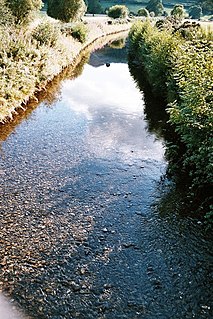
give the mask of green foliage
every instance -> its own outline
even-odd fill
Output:
[[[44,21],[35,28],[32,33],[32,38],[36,39],[39,43],[41,45],[45,44],[51,47],[56,45],[57,42],[59,37],[59,29],[57,25],[52,23],[48,21]]]
[[[183,5],[177,4],[176,4],[171,11],[171,16],[174,16],[180,19],[183,19],[185,16],[186,15],[185,10]]]
[[[111,7],[110,7],[108,11],[108,16],[115,19],[118,18],[126,18],[128,15],[129,11],[127,7],[123,5],[116,5]]]
[[[33,12],[36,11],[40,10],[42,6],[42,0],[5,0],[5,2],[8,7],[11,11],[13,15],[15,18],[16,23],[19,23],[28,22]]]
[[[78,40],[79,42],[84,43],[86,40],[88,32],[88,30],[85,24],[83,23],[75,23],[77,24],[67,25],[62,25],[61,30],[62,34],[65,34],[67,36],[72,36],[73,38]]]
[[[150,17],[149,16],[149,12],[146,8],[142,8],[138,10],[138,16]]]
[[[15,21],[14,16],[13,16],[11,11],[6,4],[6,0],[0,0],[0,26],[2,26],[9,25],[7,26],[14,24]]]
[[[84,43],[86,40],[87,35],[88,31],[86,27],[83,23],[79,23],[77,24],[73,26],[72,26],[71,30],[71,34],[73,38],[77,39],[79,42]]]
[[[142,65],[155,92],[166,95],[170,100],[168,110],[170,118],[170,122],[174,127],[178,137],[172,144],[168,145],[168,151],[170,163],[170,169],[175,164],[178,172],[183,171],[187,172],[190,177],[191,183],[189,189],[189,194],[191,201],[198,202],[200,197],[199,209],[206,213],[209,211],[210,197],[210,188],[213,178],[213,85],[212,81],[213,75],[213,54],[212,33],[206,33],[195,23],[187,23],[181,26],[158,30],[147,22],[137,22],[132,28],[130,32],[130,55],[134,61],[137,60],[140,65]],[[208,219],[213,215],[209,214]]]
[[[143,66],[149,81],[152,86],[154,93],[160,95],[166,95],[167,91],[166,85],[167,81],[168,74],[171,67],[171,57],[175,48],[180,40],[171,33],[166,30],[159,32],[157,28],[152,26],[149,21],[145,22],[139,21],[132,26],[130,33],[130,53],[135,54],[137,58]]]
[[[83,0],[59,0],[61,1],[55,0],[48,0],[47,14],[51,17],[62,21],[63,22],[72,22],[80,20],[83,15],[85,14],[86,10],[86,6]]]
[[[104,12],[103,11],[103,9],[101,5],[99,0],[87,0],[87,12],[92,14],[96,14]]]
[[[213,0],[200,0],[199,3],[201,6],[204,14],[213,14]]]
[[[159,16],[163,14],[164,10],[163,3],[162,5],[162,0],[150,0],[147,5],[146,8],[149,12],[154,12],[155,16]]]
[[[191,6],[189,9],[189,17],[193,19],[200,19],[200,18],[202,14],[202,7],[198,5],[193,5],[195,6]]]
[[[213,179],[212,161],[213,157],[213,137],[212,133],[213,113],[213,86],[212,82],[213,74],[213,44],[204,39],[199,41],[188,41],[179,49],[180,53],[177,60],[173,64],[173,74],[178,92],[179,100],[172,103],[169,109],[170,117],[170,121],[174,124],[182,142],[186,145],[186,152],[183,158],[183,165],[189,172],[193,179],[193,186],[204,185],[210,184]]]

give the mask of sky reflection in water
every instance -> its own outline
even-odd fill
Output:
[[[109,155],[112,150],[116,151],[124,160],[128,160],[130,152],[137,158],[148,159],[163,160],[164,151],[162,145],[162,140],[156,140],[156,136],[148,132],[146,123],[143,112],[144,106],[143,96],[136,87],[136,85],[130,76],[127,64],[113,63],[109,67],[103,66],[96,68],[86,64],[83,74],[77,79],[64,81],[62,88],[63,101],[60,102],[66,107],[70,109],[88,123],[87,132],[85,137],[89,147],[93,154],[99,157],[104,157]]]

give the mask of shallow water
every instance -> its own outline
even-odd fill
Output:
[[[1,256],[0,283],[5,294],[10,296],[33,318],[86,318],[128,319],[139,318],[154,319],[212,318],[212,248],[210,235],[206,233],[204,225],[189,217],[177,215],[175,205],[161,205],[170,193],[170,184],[165,178],[167,164],[164,158],[164,141],[160,127],[162,120],[147,109],[146,95],[138,89],[129,71],[124,48],[119,50],[108,47],[94,53],[79,78],[62,80],[57,95],[51,104],[43,102],[11,129],[1,127],[0,170],[0,201],[1,217],[0,232]],[[153,110],[158,106],[159,101],[154,101]],[[107,68],[105,62],[112,63]]]

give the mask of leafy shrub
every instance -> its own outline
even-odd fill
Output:
[[[160,95],[167,95],[167,79],[171,66],[171,57],[179,40],[178,37],[174,37],[172,33],[170,33],[166,30],[159,32],[156,27],[152,27],[150,21],[143,22],[139,21],[132,26],[130,33],[130,53],[135,54],[139,57],[140,64],[142,64],[145,72],[155,94]]]
[[[150,17],[149,16],[149,11],[147,9],[143,8],[142,8],[138,10],[138,16]]]
[[[180,4],[176,4],[171,11],[171,16],[174,16],[180,19],[183,19],[185,16],[186,15],[185,11],[184,6]]]
[[[0,0],[0,26],[10,25],[14,24],[15,20],[14,16],[12,15],[12,11],[10,10],[6,4],[6,0]]]
[[[71,34],[73,38],[78,40],[79,42],[84,43],[86,40],[87,35],[88,31],[86,27],[83,23],[79,23],[71,27]]]
[[[62,21],[63,22],[72,22],[80,20],[81,17],[85,14],[86,10],[86,6],[83,0],[59,0],[61,1],[55,0],[48,0],[47,14],[51,17]]]
[[[20,23],[27,22],[29,19],[32,13],[32,12],[40,10],[42,6],[42,0],[5,0],[6,5],[8,6],[12,13],[15,18],[16,22],[16,23]]]
[[[36,39],[41,45],[44,44],[49,46],[53,46],[56,45],[57,42],[60,34],[59,29],[57,25],[47,21],[44,21],[36,27],[32,33],[32,38]]]
[[[87,0],[88,5],[87,8],[87,12],[93,14],[103,13],[103,9],[99,0]]]
[[[200,19],[200,18],[202,14],[202,7],[198,5],[193,5],[195,6],[191,6],[189,9],[189,17],[193,19]]]
[[[162,0],[150,0],[147,5],[146,8],[149,12],[154,12],[155,17],[156,16],[159,16],[163,14],[164,10],[163,3],[162,5]]]
[[[117,5],[110,7],[108,11],[108,16],[115,19],[118,18],[126,18],[128,15],[129,10],[128,9],[126,6],[122,5]]]

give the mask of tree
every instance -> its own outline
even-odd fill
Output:
[[[108,12],[108,16],[112,18],[126,18],[128,15],[129,11],[127,7],[123,5],[117,5],[110,7]]]
[[[162,0],[150,0],[147,5],[146,8],[149,12],[154,12],[155,14],[155,16],[159,16],[163,14],[164,10],[163,3],[162,5]]]
[[[79,20],[85,13],[86,11],[86,6],[83,0],[48,0],[47,5],[48,3],[47,9],[47,13],[49,16],[62,21],[63,22],[71,22]]]
[[[40,10],[42,6],[42,0],[5,0],[5,2],[8,7],[11,11],[13,15],[15,18],[16,23],[22,23],[28,21],[32,12]]]
[[[180,4],[176,4],[173,8],[171,12],[171,16],[175,16],[176,18],[183,19],[185,15],[185,11],[184,6]]]
[[[213,14],[213,0],[200,0],[199,3],[201,5],[203,13],[206,14]]]
[[[150,17],[149,16],[149,12],[146,8],[142,8],[138,10],[138,16]]]
[[[198,5],[193,5],[195,6],[191,6],[189,9],[189,16],[193,19],[200,19],[200,18],[202,14],[202,7]]]
[[[87,12],[93,14],[98,13],[102,13],[103,11],[103,9],[101,5],[99,0],[87,0],[87,6],[88,4],[87,11]]]

